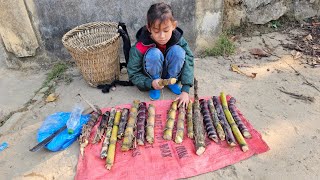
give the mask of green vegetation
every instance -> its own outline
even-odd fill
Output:
[[[64,63],[58,63],[54,65],[51,71],[51,72],[48,73],[47,77],[42,86],[43,87],[47,86],[50,81],[54,79],[61,78],[64,73],[67,69],[68,68],[66,64]]]
[[[216,42],[215,46],[214,47],[210,49],[206,49],[205,54],[208,56],[228,56],[233,54],[235,50],[235,46],[233,42],[229,39],[226,33],[222,33],[224,34],[221,34]]]
[[[278,20],[272,20],[271,22],[270,20],[269,27],[276,29],[279,29],[277,28],[281,27],[281,22]]]

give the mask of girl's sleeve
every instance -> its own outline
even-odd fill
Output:
[[[147,76],[144,74],[143,73],[143,55],[137,50],[135,46],[134,46],[130,49],[129,60],[127,67],[128,74],[129,78],[129,80],[141,90],[144,91],[153,89],[152,86],[152,79]]]
[[[186,40],[182,37],[180,41],[180,46],[184,49],[186,53],[185,62],[182,69],[181,74],[181,81],[182,87],[181,91],[183,91],[189,93],[190,87],[194,86],[193,85],[194,75],[194,57],[192,52]]]

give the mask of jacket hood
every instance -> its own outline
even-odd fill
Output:
[[[151,34],[146,27],[147,26],[142,26],[138,31],[136,35],[136,38],[138,42],[142,42],[145,45],[155,44],[155,42],[150,36]],[[176,28],[172,33],[172,35],[170,39],[167,44],[167,46],[170,46],[178,43],[183,34],[183,30],[178,27],[176,27]]]

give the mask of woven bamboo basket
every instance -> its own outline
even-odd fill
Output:
[[[118,32],[118,23],[110,22],[94,22],[92,23],[84,24],[76,27],[65,34],[62,39],[63,44],[69,52],[75,61],[77,66],[80,70],[82,75],[86,81],[90,86],[95,87],[101,84],[111,83],[113,80],[118,79],[120,71],[119,63],[120,61],[119,49],[120,43],[120,36]]]

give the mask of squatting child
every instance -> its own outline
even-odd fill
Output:
[[[190,49],[187,42],[183,36],[183,31],[177,26],[177,22],[174,18],[172,10],[168,4],[162,3],[158,3],[151,5],[147,13],[147,24],[141,28],[136,35],[137,42],[130,50],[130,54],[129,61],[127,66],[129,78],[133,84],[143,91],[149,91],[149,95],[152,100],[156,100],[160,98],[161,93],[160,90],[165,87],[159,85],[158,83],[160,79],[176,78],[181,82],[182,88],[178,84],[168,85],[168,88],[175,94],[179,96],[175,99],[180,101],[178,105],[186,106],[190,100],[189,91],[193,84],[194,74],[194,59],[193,54]]]

